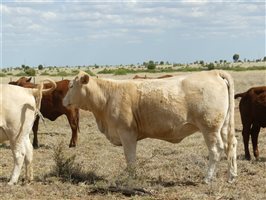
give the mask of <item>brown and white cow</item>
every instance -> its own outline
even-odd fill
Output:
[[[29,135],[37,113],[39,112],[41,102],[42,94],[47,94],[53,91],[56,87],[55,81],[50,80],[51,89],[43,89],[43,83],[40,84],[37,89],[31,89],[5,84],[0,84],[0,143],[9,140],[11,149],[13,154],[14,164],[12,173],[11,178],[8,184],[12,185],[16,183],[19,177],[22,166],[25,161],[26,171],[26,179],[30,181],[33,177],[32,169],[31,165],[33,153],[32,149],[32,145],[30,141]]]
[[[242,133],[244,145],[245,153],[245,159],[250,160],[251,158],[249,150],[249,143],[250,135],[252,140],[253,152],[255,157],[257,160],[259,156],[258,143],[258,137],[261,127],[266,127],[266,86],[262,86],[260,87],[254,87],[243,93],[235,94],[235,98],[241,97],[240,104],[239,102],[239,107],[243,128]]]
[[[215,169],[216,163],[219,159],[221,151],[225,151],[228,159],[228,181],[232,182],[237,174],[236,153],[237,142],[234,131],[234,86],[233,81],[230,75],[223,71],[211,71],[190,74],[164,79],[154,79],[143,81],[97,79],[90,76],[84,72],[80,72],[70,84],[68,92],[63,101],[64,106],[73,106],[90,111],[94,114],[99,130],[104,133],[108,140],[115,145],[122,145],[124,150],[125,156],[129,169],[135,169],[136,151],[136,147],[137,141],[146,138],[154,138],[168,141],[174,143],[178,143],[188,136],[198,131],[202,132],[209,151],[209,164],[205,182],[211,181]]]
[[[79,109],[71,107],[67,107],[63,106],[62,101],[67,92],[69,83],[69,80],[64,80],[56,82],[57,86],[57,88],[51,93],[43,96],[41,104],[41,108],[40,110],[42,114],[45,118],[47,118],[52,121],[56,120],[59,116],[63,115],[63,114],[67,116],[68,121],[72,131],[72,136],[70,142],[69,147],[75,147],[77,142],[79,125]],[[31,83],[31,78],[22,77],[16,81],[8,83],[10,84],[17,85],[28,88],[35,88],[36,84]],[[39,121],[39,116],[38,118],[37,116],[33,126],[34,139],[33,137],[33,146],[34,148],[38,148],[39,144],[38,143],[38,137],[37,137]],[[49,83],[45,84],[44,83],[44,88],[49,88],[50,84]]]

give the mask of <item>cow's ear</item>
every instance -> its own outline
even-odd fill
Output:
[[[89,81],[89,77],[86,73],[85,75],[83,75],[80,79],[81,84],[87,84]]]
[[[30,82],[32,78],[33,77],[31,77],[27,79],[26,82]]]

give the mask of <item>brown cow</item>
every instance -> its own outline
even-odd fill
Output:
[[[57,87],[52,93],[47,95],[43,95],[40,111],[45,118],[47,118],[52,121],[56,120],[58,117],[64,114],[66,115],[70,126],[72,131],[72,136],[70,142],[69,147],[74,147],[76,146],[77,138],[77,132],[79,128],[79,109],[75,108],[68,108],[63,106],[62,101],[68,90],[69,80],[64,80],[56,82],[57,86]],[[23,86],[21,87],[30,88],[35,88],[37,85],[30,82],[31,78],[22,77],[16,81],[12,82],[9,82],[9,84]],[[39,117],[37,116],[32,129],[34,134],[33,142],[33,146],[34,148],[38,148],[38,139],[37,135],[39,122]],[[51,83],[46,83],[48,84],[44,84],[44,88],[48,88],[51,87]]]
[[[144,76],[135,75],[133,78],[134,79],[159,79],[173,77],[173,75],[164,75],[157,77],[147,77],[146,75]]]
[[[258,159],[259,155],[258,144],[258,137],[260,130],[261,127],[266,127],[266,86],[261,86],[263,87],[254,87],[243,93],[235,94],[235,98],[241,97],[240,104],[239,102],[239,107],[243,128],[242,133],[245,151],[245,157],[248,161],[249,160],[251,159],[248,146],[249,146],[249,139],[251,134],[252,143],[253,147],[253,152],[256,159]]]

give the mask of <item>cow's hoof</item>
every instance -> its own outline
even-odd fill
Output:
[[[12,186],[16,184],[15,182],[11,181],[10,180],[7,184],[7,185]]]
[[[205,177],[203,181],[203,183],[208,184],[212,183],[211,182],[211,179],[206,177]]]
[[[69,147],[70,148],[76,147],[76,144],[70,144]]]
[[[250,161],[251,160],[251,156],[249,155],[250,156],[246,155],[245,158],[246,160]]]

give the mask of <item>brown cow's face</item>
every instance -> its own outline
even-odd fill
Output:
[[[86,90],[87,84],[89,81],[89,76],[86,74],[80,74],[74,78],[69,84],[69,88],[67,93],[63,100],[63,105],[66,106],[72,106],[86,110],[87,110],[86,105],[86,99],[85,101],[86,95]]]
[[[30,78],[23,77],[19,78],[17,81],[13,81],[9,82],[9,84],[14,85],[22,86],[26,83],[30,82],[31,80],[31,76]]]

